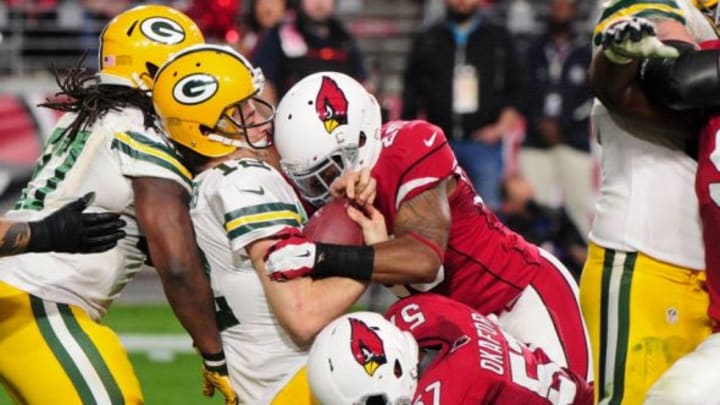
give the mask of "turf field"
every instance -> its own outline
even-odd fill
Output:
[[[214,399],[207,399],[201,395],[201,379],[199,358],[191,351],[189,338],[184,335],[184,331],[167,306],[129,306],[116,304],[111,309],[104,322],[112,327],[126,341],[132,362],[141,384],[147,405],[156,405],[174,404],[183,405],[200,405],[223,404],[218,393]],[[0,405],[8,405],[13,404],[3,390],[0,388]],[[166,348],[153,347],[149,346],[158,346]]]

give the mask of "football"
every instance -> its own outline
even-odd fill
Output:
[[[356,246],[364,244],[364,241],[361,227],[347,215],[346,210],[350,202],[345,199],[335,199],[330,202],[321,208],[312,215],[303,229],[304,235],[312,240],[317,242],[341,245],[351,245]]]

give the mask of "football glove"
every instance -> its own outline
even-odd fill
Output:
[[[316,244],[307,238],[296,228],[290,227],[286,227],[277,234],[278,241],[272,246],[268,250],[265,256],[265,270],[270,279],[274,281],[284,281],[296,278],[310,275],[316,262]]]
[[[121,220],[119,215],[114,213],[85,213],[81,212],[94,200],[94,193],[91,192],[76,200],[67,204],[43,219],[29,223],[30,231],[30,239],[27,252],[42,252],[89,253],[101,252],[113,248],[126,234],[121,228],[125,226],[125,222]]]
[[[202,368],[203,382],[202,391],[204,396],[209,397],[213,397],[217,389],[224,396],[226,405],[236,405],[240,402],[232,388],[228,374],[227,363],[223,352],[210,355],[200,353],[203,359],[203,370]]]
[[[662,58],[676,58],[680,55],[676,48],[665,45],[657,38],[654,25],[650,20],[639,17],[622,17],[615,20],[598,35],[605,56],[612,62],[618,64],[627,64],[634,60],[657,57]]]

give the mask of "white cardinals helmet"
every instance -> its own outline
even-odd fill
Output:
[[[308,377],[312,392],[321,403],[327,405],[410,405],[417,386],[418,346],[411,334],[400,329],[377,313],[371,312],[356,312],[341,316],[329,324],[319,333],[310,351],[308,362]]]
[[[345,74],[334,72],[321,72],[307,76],[294,85],[281,100],[278,106],[275,121],[275,142],[284,171],[297,186],[305,200],[319,207],[330,199],[329,184],[347,169],[373,168],[382,148],[380,129],[382,125],[380,106],[375,98],[358,82]]]

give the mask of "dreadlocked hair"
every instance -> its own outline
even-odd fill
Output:
[[[93,125],[99,119],[111,111],[120,111],[124,108],[129,107],[137,108],[143,113],[144,125],[147,129],[159,130],[149,91],[118,85],[101,84],[95,74],[83,66],[86,55],[83,55],[77,65],[67,70],[63,79],[53,63],[52,67],[56,82],[61,90],[38,106],[65,112],[71,112],[77,114],[74,120],[64,131],[62,135],[69,137],[68,141],[72,142],[78,133]]]

